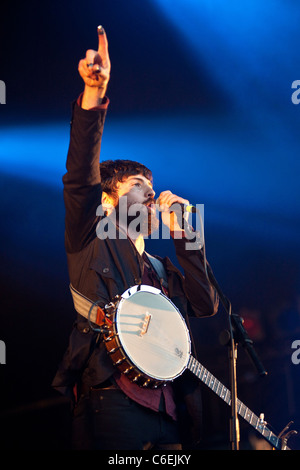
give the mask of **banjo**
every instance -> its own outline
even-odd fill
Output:
[[[136,285],[127,290],[113,302],[108,305],[102,325],[104,325],[104,341],[108,352],[115,366],[133,382],[142,387],[155,388],[174,380],[182,374],[185,370],[189,370],[224,401],[229,405],[231,404],[231,392],[215,377],[191,355],[191,344],[189,332],[185,322],[179,310],[159,289],[146,285]],[[290,450],[287,446],[287,439],[297,431],[287,431],[291,423],[277,436],[267,427],[263,415],[257,416],[243,403],[238,398],[237,403],[237,413],[259,432],[275,449]]]

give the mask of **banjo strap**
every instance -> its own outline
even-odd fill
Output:
[[[70,284],[70,289],[72,296],[75,310],[84,317],[88,319],[89,323],[91,322],[101,327],[108,322],[111,323],[111,322],[107,317],[103,309],[100,308],[97,302],[93,302],[78,291]],[[168,286],[166,273],[163,265],[160,260],[147,253],[149,259],[163,286],[166,287]],[[196,350],[192,333],[189,321],[188,314],[185,320],[190,333],[191,340],[193,347],[194,351],[194,355],[197,356]]]
[[[151,263],[154,270],[161,284],[163,292],[166,294],[165,288],[166,289],[168,289],[168,284],[166,272],[163,264],[160,260],[149,254],[145,251],[145,253]],[[185,317],[185,321],[189,331],[191,342],[192,343],[194,356],[197,358],[197,353],[195,345],[191,327],[189,320],[189,316],[187,314]]]
[[[101,326],[105,323],[109,321],[104,312],[97,304],[97,302],[93,302],[86,297],[78,291],[70,283],[70,289],[72,296],[75,310],[81,315],[86,318],[91,322]]]
[[[97,303],[92,301],[86,297],[77,290],[70,284],[70,289],[73,301],[74,307],[77,313],[88,319],[91,322],[101,326],[108,321],[107,317],[104,312]],[[168,287],[167,276],[162,262],[150,254],[146,253],[147,256],[163,287]]]
[[[163,287],[168,288],[167,274],[166,273],[163,263],[158,259],[151,255],[145,251],[145,253],[150,262],[160,282]]]

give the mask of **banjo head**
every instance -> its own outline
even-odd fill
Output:
[[[189,359],[191,346],[189,333],[182,315],[173,303],[158,289],[144,285],[130,287],[122,296],[115,313],[115,331],[122,348],[126,356],[142,374],[160,381],[166,381],[173,380],[185,371]]]

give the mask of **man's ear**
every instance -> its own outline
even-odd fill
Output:
[[[107,216],[111,213],[115,206],[114,205],[114,199],[105,192],[103,190],[102,195],[101,202],[103,210]]]

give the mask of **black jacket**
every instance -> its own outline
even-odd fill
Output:
[[[96,214],[97,208],[101,203],[101,181],[99,169],[99,158],[101,141],[106,113],[106,109],[92,110],[84,110],[74,102],[69,149],[67,160],[67,173],[63,176],[65,209],[65,241],[70,281],[74,288],[93,301],[100,301],[100,306],[104,306],[118,294],[122,293],[131,286],[141,283],[143,268],[143,260],[129,239],[110,239],[100,240],[95,233],[99,218]],[[89,386],[97,384],[105,380],[114,373],[115,369],[108,355],[104,344],[90,327],[88,321],[78,314],[71,333],[68,347],[52,385],[66,395],[72,396],[72,388],[79,380]],[[203,264],[203,256],[200,249],[185,250],[185,240],[173,240],[178,261],[184,272],[184,277],[168,258],[162,259],[167,274],[169,295],[174,304],[178,307],[183,316],[189,315],[201,317],[215,314],[218,307],[217,295],[206,279]]]

